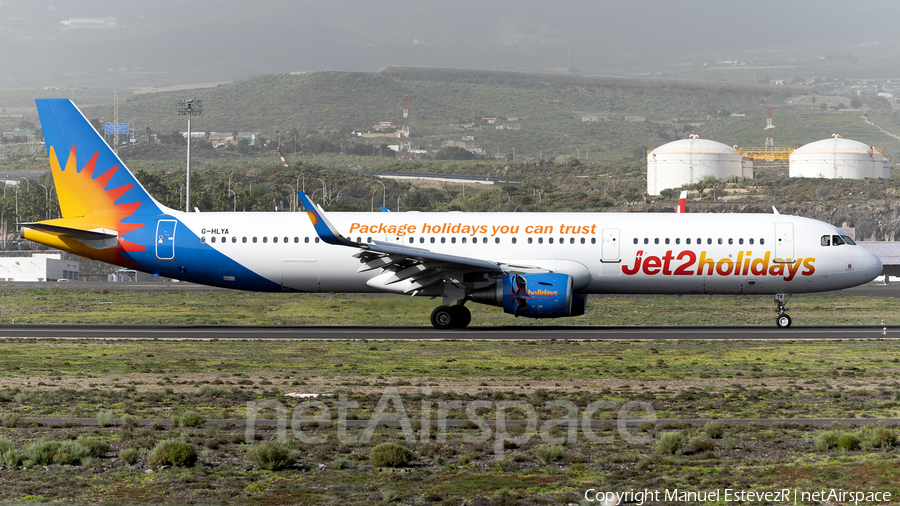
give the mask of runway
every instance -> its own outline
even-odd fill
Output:
[[[429,326],[413,327],[379,326],[214,326],[192,325],[86,325],[70,324],[48,325],[14,325],[0,325],[0,338],[55,339],[214,340],[489,340],[730,340],[895,339],[900,338],[900,326],[795,326],[788,329],[779,329],[774,326],[634,326],[630,327],[614,326],[595,327],[579,326],[524,326],[472,327],[462,330],[438,331]]]

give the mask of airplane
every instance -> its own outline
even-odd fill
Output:
[[[776,214],[644,213],[518,213],[326,212],[301,191],[297,193],[309,219],[298,213],[183,212],[165,207],[151,196],[69,99],[38,99],[37,104],[62,218],[22,224],[24,238],[76,255],[179,280],[234,289],[273,292],[390,293],[443,299],[430,320],[436,329],[463,329],[472,321],[467,302],[498,306],[515,317],[552,318],[584,315],[589,294],[774,294],[778,328],[791,327],[786,304],[790,294],[836,290],[866,283],[883,273],[881,261],[833,225],[807,218]]]

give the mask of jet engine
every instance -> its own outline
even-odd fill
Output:
[[[494,278],[496,282],[489,287],[476,290],[471,294],[471,299],[476,302],[503,307],[504,312],[518,316],[537,318],[551,318],[584,315],[586,308],[586,295],[572,293],[573,277],[567,274],[557,273],[543,273],[539,274],[528,274],[508,275]]]

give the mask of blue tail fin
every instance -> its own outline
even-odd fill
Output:
[[[75,105],[68,99],[40,99],[36,101],[60,206],[61,213],[64,218],[74,218],[102,214],[113,214],[128,222],[129,217],[141,215],[159,215],[164,208],[151,197]]]

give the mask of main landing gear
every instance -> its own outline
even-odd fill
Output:
[[[774,298],[778,315],[776,318],[776,326],[780,328],[786,328],[790,327],[792,322],[791,317],[787,314],[788,308],[786,307],[786,303],[790,298],[792,294],[777,293]]]
[[[465,306],[460,304],[449,306],[440,306],[434,309],[431,315],[431,322],[434,327],[441,330],[448,329],[462,329],[469,325],[471,321],[471,313]]]

